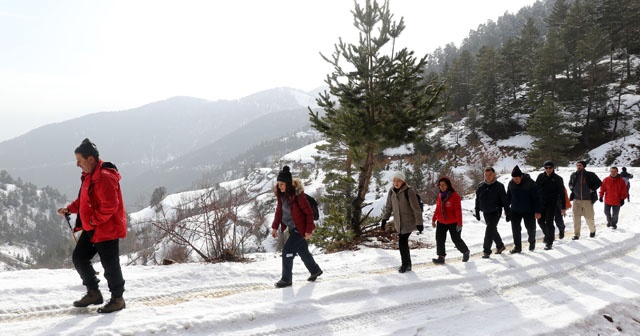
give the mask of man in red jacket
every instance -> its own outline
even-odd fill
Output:
[[[618,216],[621,206],[624,205],[624,201],[628,196],[626,183],[618,173],[618,167],[610,167],[610,175],[603,180],[599,193],[599,201],[605,203],[604,210],[607,220],[607,227],[612,227],[613,229],[617,229]]]
[[[109,162],[104,162],[99,159],[99,153],[95,145],[88,139],[84,139],[80,146],[75,149],[77,164],[82,170],[81,179],[81,185],[78,198],[66,207],[58,210],[59,214],[64,216],[70,213],[77,213],[75,231],[83,230],[74,250],[72,259],[75,267],[87,289],[87,294],[78,301],[73,302],[74,307],[84,307],[103,303],[103,298],[98,286],[99,280],[93,267],[91,260],[98,253],[111,294],[111,300],[104,306],[98,309],[98,313],[109,313],[125,309],[125,302],[123,296],[125,282],[121,270],[119,258],[119,239],[126,237],[126,215],[119,182],[121,177],[115,165]]]

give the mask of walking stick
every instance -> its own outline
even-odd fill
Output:
[[[70,223],[70,213],[68,212],[64,214],[64,216],[66,220],[71,231],[71,234],[73,238],[76,245],[77,245],[77,239],[73,231],[73,228]]]

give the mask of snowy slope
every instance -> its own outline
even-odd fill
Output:
[[[471,335],[640,335],[640,251],[638,247],[640,212],[640,168],[630,168],[633,175],[631,201],[622,208],[619,229],[615,231],[605,228],[601,202],[595,204],[598,233],[594,239],[585,237],[586,223],[582,226],[583,238],[577,241],[558,240],[551,251],[538,250],[517,255],[494,255],[488,260],[480,258],[484,224],[476,221],[471,214],[473,199],[465,198],[463,205],[465,210],[463,237],[474,253],[468,263],[463,263],[451,242],[447,243],[449,259],[445,266],[435,266],[430,261],[436,250],[428,248],[412,250],[413,271],[401,275],[396,270],[400,260],[398,251],[366,248],[333,254],[317,254],[316,259],[325,272],[315,284],[305,281],[308,274],[298,258],[294,264],[294,287],[283,289],[272,288],[280,273],[280,257],[273,253],[256,254],[252,263],[184,264],[165,266],[124,266],[127,307],[124,311],[108,315],[98,315],[94,309],[71,308],[71,302],[79,298],[84,291],[79,278],[73,269],[13,271],[0,273],[0,329],[4,335]],[[430,227],[420,236],[412,235],[412,239],[433,243],[435,234]],[[503,221],[498,227],[508,245],[512,240],[508,224]],[[569,238],[572,231],[572,219],[570,211],[565,219]],[[601,177],[606,176],[606,168],[588,166]],[[572,168],[562,168],[559,173],[567,180]],[[611,315],[613,323],[604,318],[603,314]],[[106,281],[102,281],[102,291],[106,294]],[[508,181],[509,176],[500,176],[501,181]]]

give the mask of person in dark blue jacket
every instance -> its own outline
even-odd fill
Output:
[[[560,207],[563,217],[566,212],[566,206],[564,198],[564,186],[562,177],[556,174],[554,162],[549,160],[544,162],[543,166],[545,171],[539,174],[536,180],[536,184],[540,194],[542,217],[537,221],[542,230],[544,235],[545,250],[551,250],[555,238],[555,232],[554,219],[557,207]]]
[[[536,235],[536,219],[541,219],[541,207],[540,196],[536,184],[528,174],[524,174],[516,164],[511,174],[513,180],[509,182],[507,189],[507,201],[511,210],[511,225],[515,247],[510,252],[511,254],[522,253],[521,226],[523,220],[528,234],[529,250],[532,251],[535,249]]]
[[[491,248],[494,241],[496,245],[496,254],[500,254],[505,250],[505,246],[498,231],[497,226],[502,215],[503,207],[507,221],[510,221],[510,214],[509,205],[507,201],[505,189],[503,184],[497,180],[495,171],[493,167],[488,167],[484,169],[484,181],[479,184],[476,190],[475,209],[475,217],[480,222],[480,211],[482,211],[486,226],[483,247],[483,254],[482,258],[488,258],[492,252]]]

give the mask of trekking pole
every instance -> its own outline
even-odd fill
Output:
[[[70,223],[70,213],[68,212],[64,214],[64,216],[66,220],[71,231],[71,234],[73,238],[76,245],[77,245],[77,239],[73,231],[73,229]]]

